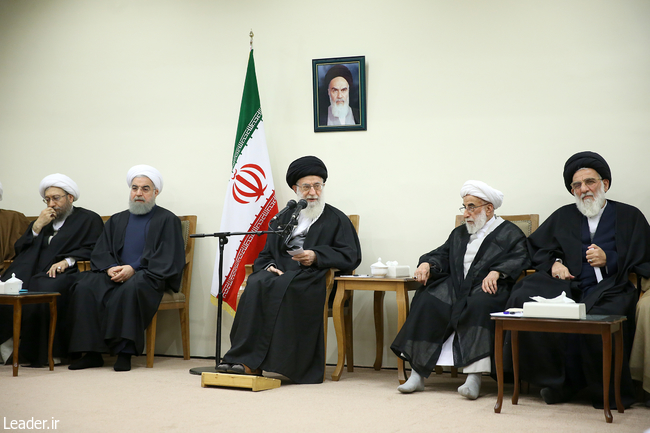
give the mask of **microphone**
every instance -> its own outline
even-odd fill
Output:
[[[269,225],[275,221],[281,216],[293,209],[297,206],[297,202],[294,200],[289,200],[287,203],[286,207],[284,208],[280,211],[270,220]]]
[[[308,204],[305,199],[302,199],[297,202],[296,208],[287,224],[286,223],[282,236],[286,236],[285,243],[286,245],[290,238],[293,228],[297,226],[298,222],[297,220],[302,209],[306,208]]]
[[[293,225],[294,227],[297,223],[297,220],[301,211],[305,208],[306,208],[308,204],[306,200],[304,199],[300,199],[302,200],[299,200],[288,224],[289,225]]]

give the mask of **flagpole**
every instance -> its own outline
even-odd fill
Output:
[[[219,237],[219,256],[215,263],[211,293],[214,302],[218,308],[215,342],[215,367],[202,367],[189,370],[193,374],[200,374],[204,372],[215,372],[217,367],[221,362],[221,335],[223,308],[223,301],[233,312],[236,308],[237,289],[231,290],[242,283],[244,276],[243,264],[234,258],[244,258],[248,260],[257,255],[264,248],[264,239],[250,238],[246,241],[229,243],[229,236],[256,234],[254,235],[272,234],[281,235],[280,231],[256,231],[267,228],[272,215],[278,213],[277,204],[264,134],[263,123],[253,57],[253,30],[249,31],[250,43],[250,51],[235,142],[230,179],[221,222],[221,233],[191,235],[194,237]],[[247,231],[226,231],[231,230],[249,230]]]

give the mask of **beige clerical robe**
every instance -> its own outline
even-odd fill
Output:
[[[650,393],[650,291],[647,286],[650,286],[650,280],[644,279],[644,289],[646,290],[638,302],[636,312],[636,331],[630,359],[630,368],[632,379],[642,382],[644,390]]]
[[[0,263],[0,270],[4,269],[4,260],[10,260],[15,256],[14,247],[15,242],[23,235],[29,224],[29,220],[22,213],[14,211],[0,209],[0,258],[3,260]]]

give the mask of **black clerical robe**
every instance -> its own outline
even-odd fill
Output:
[[[624,362],[621,386],[621,393],[624,405],[629,406],[635,400],[628,365],[628,360],[633,336],[635,307],[638,295],[628,276],[631,271],[645,277],[650,277],[650,226],[641,212],[635,207],[622,203],[608,200],[592,242],[604,249],[607,255],[607,266],[602,268],[603,280],[596,284],[591,266],[587,264],[585,254],[590,241],[584,234],[588,229],[588,219],[578,211],[575,204],[566,205],[554,212],[529,238],[529,250],[536,273],[524,279],[514,287],[507,307],[520,307],[533,296],[552,298],[564,292],[575,301],[586,304],[587,314],[604,315],[626,315],[628,320],[624,324]],[[588,386],[595,406],[602,405],[602,342],[599,336],[578,336],[562,334],[519,332],[520,378],[539,386],[558,388],[566,386],[573,392]],[[550,272],[556,259],[561,259],[576,279],[572,281],[554,279]],[[511,349],[507,338],[504,354],[506,365],[510,364]],[[606,245],[612,237],[615,241],[613,245]],[[609,401],[616,404],[612,393]]]
[[[180,219],[171,212],[159,206],[155,206],[147,230],[146,238],[140,261],[140,267],[131,278],[122,283],[114,283],[105,271],[111,267],[125,264],[121,258],[130,212],[126,211],[113,215],[107,222],[91,256],[92,272],[84,272],[72,288],[69,312],[71,334],[69,352],[115,352],[124,347],[124,342],[134,342],[135,354],[140,355],[144,349],[144,332],[157,310],[165,290],[178,291],[185,259]]]
[[[324,343],[323,314],[326,291],[325,276],[329,268],[337,268],[343,271],[356,269],[361,260],[361,251],[357,234],[349,218],[336,208],[326,204],[323,213],[310,227],[302,249],[314,251],[318,259],[308,268],[292,260],[281,236],[268,235],[265,247],[254,263],[254,273],[249,276],[246,288],[241,298],[231,331],[231,348],[224,357],[224,362],[245,364],[250,368],[279,373],[298,383],[322,383],[324,374]],[[281,277],[265,270],[271,264],[285,273]],[[286,214],[279,222],[285,225],[291,215]]]
[[[453,342],[454,363],[456,367],[464,367],[493,354],[494,342],[494,326],[489,313],[503,311],[512,286],[518,277],[530,264],[526,247],[526,237],[519,227],[508,221],[504,221],[490,233],[484,239],[465,278],[463,262],[470,236],[464,224],[454,229],[444,245],[420,257],[419,265],[425,262],[431,264],[430,275],[425,286],[419,288],[412,302],[409,316],[391,346],[396,355],[409,362],[418,374],[427,378],[434,368],[441,353],[443,344],[452,333],[456,332]],[[503,277],[498,280],[496,294],[485,293],[481,288],[483,280],[491,271],[499,271]]]
[[[57,323],[52,356],[61,357],[67,355],[67,339],[66,318],[68,301],[68,291],[79,273],[76,264],[68,268],[54,278],[48,277],[47,272],[53,264],[69,257],[79,260],[89,260],[91,252],[104,226],[101,217],[94,212],[80,207],[74,207],[72,212],[66,219],[59,231],[54,235],[53,223],[47,224],[35,238],[32,231],[32,221],[23,235],[15,244],[16,258],[3,274],[2,281],[6,281],[15,273],[16,277],[23,281],[23,288],[33,292],[58,292],[62,294],[57,299]],[[21,354],[32,363],[47,365],[47,350],[49,323],[49,307],[45,304],[23,306],[23,322],[21,330]],[[11,307],[3,305],[0,310],[4,319],[0,319],[0,342],[12,336]]]

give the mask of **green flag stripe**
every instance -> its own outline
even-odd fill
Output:
[[[241,153],[246,145],[252,133],[257,127],[262,120],[262,116],[253,55],[253,50],[250,50],[249,59],[243,93],[238,124],[231,169],[235,167],[237,161]]]

